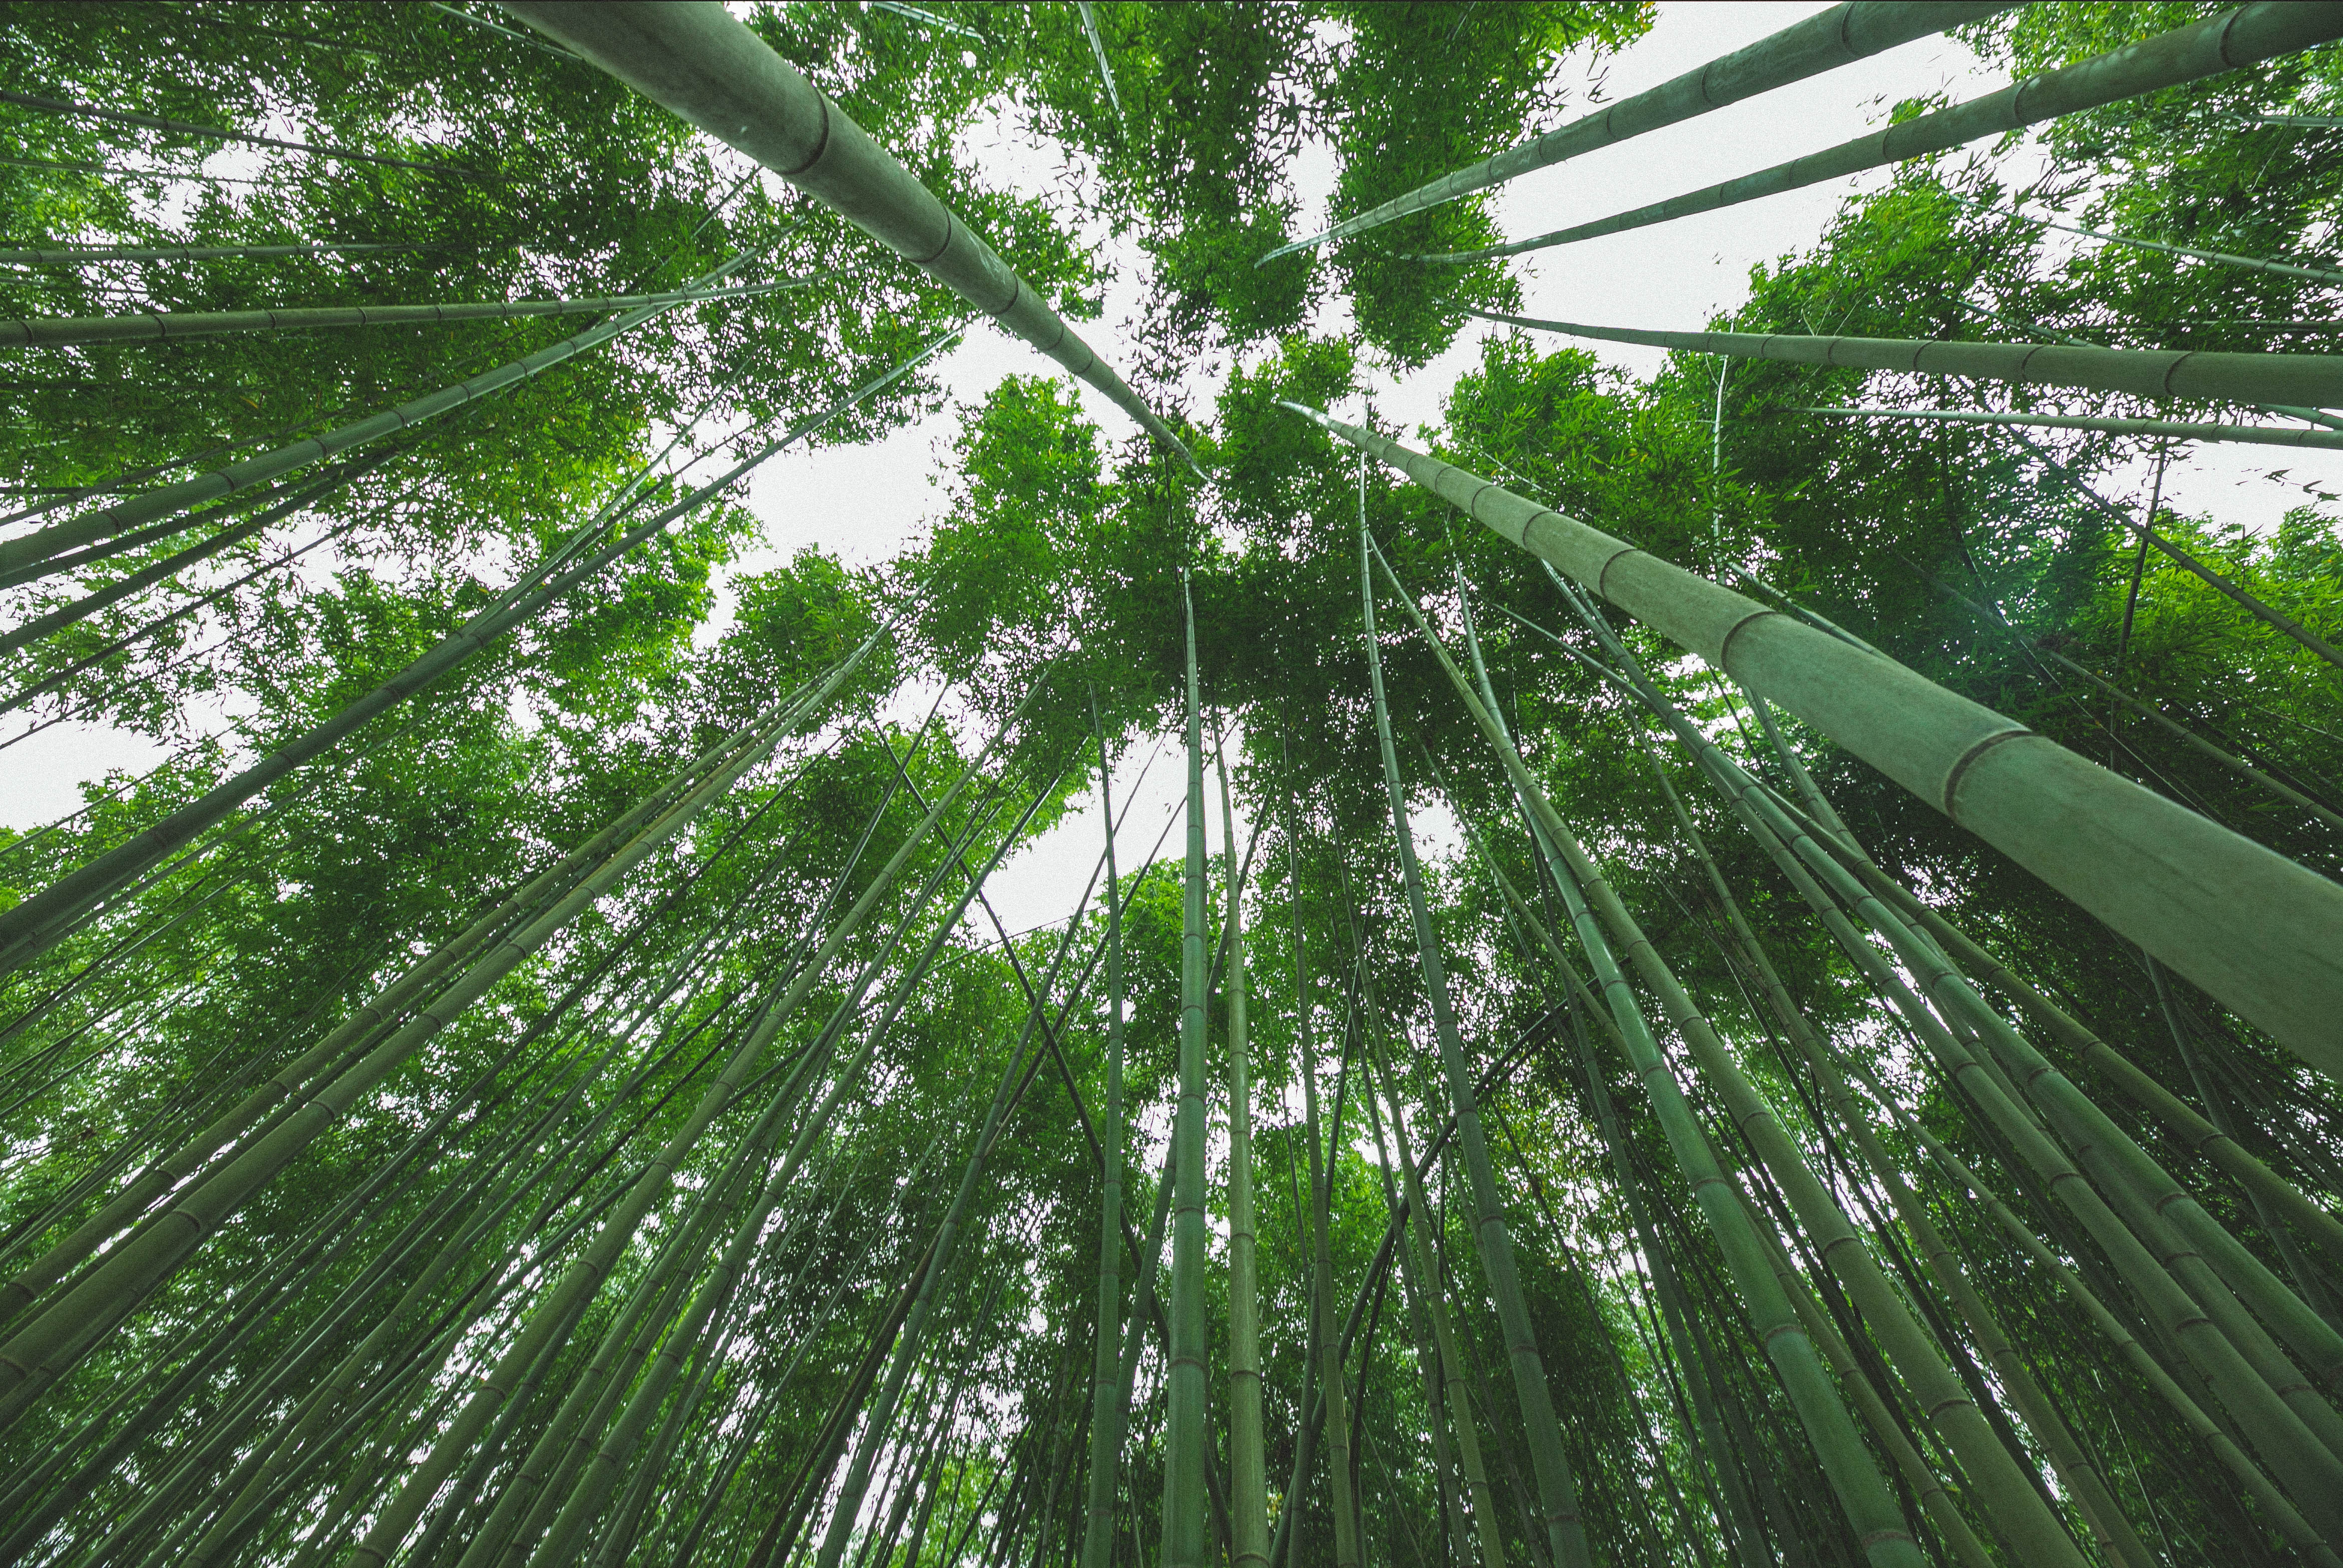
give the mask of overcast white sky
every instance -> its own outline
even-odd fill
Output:
[[[1929,39],[1519,180],[1495,195],[1498,227],[1510,236],[1537,233],[1768,166],[1865,132],[1899,99],[1940,90],[1965,99],[2001,85],[1958,44]],[[1750,266],[1809,246],[1845,195],[1886,183],[1882,171],[1684,220],[1537,254],[1520,263],[1529,314],[1620,326],[1694,328],[1746,298]],[[749,504],[764,521],[766,548],[738,564],[742,573],[762,569],[812,544],[861,565],[884,560],[918,538],[942,508],[945,452],[959,419],[951,409],[871,446],[780,457],[755,477]],[[1604,65],[1608,102],[1642,91],[1825,7],[1819,2],[1692,4],[1671,0],[1646,37]],[[0,822],[33,827],[76,809],[78,781],[114,768],[150,767],[163,753],[140,737],[87,727],[63,726],[0,753]],[[2268,477],[2274,468],[2343,481],[2339,455],[2207,447],[2173,462],[2166,481],[2167,502],[2263,529],[2301,499],[2300,484]],[[1095,811],[1086,811],[1024,850],[997,875],[995,900],[1013,930],[1064,915],[1091,869],[1101,839]],[[1058,367],[1020,342],[981,326],[941,366],[941,379],[958,403],[973,406],[1007,374],[1057,374]],[[1472,328],[1426,369],[1373,388],[1378,409],[1407,425],[1433,422],[1457,374],[1477,363],[1484,327]],[[1168,754],[1155,768],[1123,832],[1126,864],[1145,856],[1180,790],[1180,769]],[[1124,280],[1084,336],[1110,361],[1122,361],[1118,327],[1138,309],[1141,257],[1131,247],[1111,255]],[[998,138],[972,148],[992,174],[1041,191],[1053,176],[1050,157]],[[1306,203],[1297,221],[1312,232],[1325,226],[1332,163],[1321,153],[1304,156],[1293,176]],[[1661,351],[1590,343],[1597,355],[1642,375],[1657,368]],[[1086,407],[1114,440],[1131,433],[1126,417],[1093,396]],[[1209,411],[1218,379],[1199,375],[1188,390],[1191,408]],[[1222,842],[1216,791],[1211,842]],[[1340,327],[1339,315],[1313,324],[1321,332]]]

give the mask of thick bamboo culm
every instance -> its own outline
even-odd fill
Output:
[[[1811,725],[2030,870],[2330,1076],[2343,1077],[2343,888],[1892,662],[1697,577],[1588,526],[1389,439],[1290,402],[1284,406],[1381,460]]]
[[[1555,246],[1662,223],[1940,152],[2036,123],[2181,85],[2343,37],[2343,0],[2258,0],[2234,10],[2001,89],[1983,98],[1951,106],[1762,171],[1606,217],[1483,249],[1420,257],[1430,262],[1465,263]]]
[[[441,305],[326,307],[244,311],[153,313],[120,316],[0,321],[0,347],[48,347],[98,343],[164,341],[246,332],[399,325],[442,325],[468,321],[586,314],[690,303],[716,302],[760,295],[797,286],[781,282],[712,291],[685,291],[544,301],[487,302]]]
[[[996,252],[831,101],[716,0],[656,5],[640,0],[502,0],[506,9],[654,101],[818,197],[1113,401],[1151,436],[1194,466],[1185,445]]]
[[[1914,4],[1883,4],[1876,0],[1848,0],[1651,89],[1447,175],[1333,226],[1324,233],[1276,248],[1261,257],[1256,266],[1328,242],[1343,239],[1522,176],[1686,120],[2008,8],[2011,0],[1926,0]]]
[[[1824,416],[2061,428],[2121,436],[2314,448],[2343,449],[2343,431],[2296,429],[2199,422],[2062,415],[2045,413],[1961,410],[1835,407],[1804,407],[1796,412]]]
[[[2077,387],[2151,397],[2301,404],[2315,407],[2343,403],[2343,356],[2117,349],[2061,345],[1953,342],[1823,336],[1651,330],[1587,325],[1475,311],[1488,320],[1588,338],[1744,358]]]
[[[1541,858],[1546,861],[1608,1003],[1615,1038],[1629,1060],[1756,1330],[1761,1344],[1830,1483],[1847,1523],[1861,1540],[1872,1568],[1910,1568],[1925,1560],[1795,1313],[1791,1302],[1770,1272],[1747,1217],[1727,1196],[1727,1186],[1695,1118],[1618,965],[1594,905],[1601,902],[1606,914],[1624,916],[1624,907],[1529,773],[1500,715],[1474,695],[1447,653],[1431,636],[1411,598],[1399,599],[1503,768]]]

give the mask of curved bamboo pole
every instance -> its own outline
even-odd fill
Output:
[[[1409,1229],[1401,1256],[1403,1285],[1421,1301],[1434,1346],[1433,1372],[1453,1427],[1483,1568],[1503,1568],[1506,1562],[1498,1528],[1496,1505],[1487,1477],[1463,1362],[1437,1268],[1424,1240],[1425,1222]],[[1426,1201],[1391,1067],[1372,1035],[1366,1043],[1382,1075],[1402,1181],[1390,1203],[1395,1221],[1409,1214],[1423,1217],[1435,1212]],[[1435,1437],[1440,1436],[1439,1402],[1430,1407]],[[1460,1543],[1456,1548],[1458,1562],[1470,1567],[1472,1557]],[[1367,1098],[1371,1113],[1375,1106],[1374,1085],[1371,1081]]]
[[[1809,1062],[1865,1162],[1879,1180],[1939,1285],[1950,1295],[2024,1419],[2042,1442],[2065,1485],[2074,1493],[2105,1553],[2123,1568],[2154,1568],[2154,1563],[2101,1476],[1966,1276],[1961,1262],[1856,1107],[1833,1057],[1793,1000],[1660,762],[1639,733],[1636,740],[1646,755],[1678,827],[1701,866],[1743,960],[1754,970],[1779,1025]],[[1805,779],[1802,768],[1793,777]]]
[[[843,112],[716,0],[659,5],[639,0],[499,0],[506,9],[663,106],[816,196],[1105,396],[1202,477],[1186,446],[994,250]]]
[[[0,348],[63,347],[103,343],[166,341],[246,332],[399,325],[431,325],[631,310],[647,307],[722,302],[806,286],[804,282],[793,281],[699,291],[693,290],[542,301],[485,302],[446,305],[327,307],[236,311],[145,313],[119,316],[0,320]]]
[[[2009,0],[1966,3],[1880,4],[1877,0],[1845,0],[1829,9],[1669,81],[1435,180],[1335,225],[1326,232],[1272,249],[1255,263],[1256,267],[1298,251],[1344,239],[1480,190],[1878,54],[1910,41],[2008,9]]]
[[[1483,249],[1418,258],[1433,262],[1464,263],[1559,246],[1673,220],[1946,150],[2036,123],[2181,85],[2343,37],[2343,5],[2332,0],[2258,0],[2232,11],[2008,86],[1986,96],[1936,111],[1768,169],[1588,223]]]
[[[1282,1509],[1275,1561],[1281,1567],[1291,1562],[1301,1503],[1297,1495],[1307,1478],[1307,1463],[1322,1419],[1329,1434],[1327,1469],[1336,1568],[1362,1568],[1359,1519],[1352,1489],[1343,1364],[1345,1342],[1337,1338],[1333,1323],[1333,1276],[1330,1237],[1333,1148],[1322,1131],[1304,922],[1302,910],[1299,847],[1291,796],[1285,805],[1292,894],[1291,913],[1295,970],[1297,1070],[1302,1083],[1311,1185],[1309,1224],[1312,1268],[1310,1345],[1317,1359],[1311,1369],[1320,1398],[1297,1439],[1293,1481]],[[1282,734],[1280,754],[1291,763]]]
[[[2117,1347],[2132,1369],[2215,1454],[2270,1518],[2274,1526],[2310,1562],[2323,1568],[2337,1568],[2343,1561],[2227,1432],[2197,1404],[2063,1260],[2049,1249],[1975,1171],[1901,1109],[1881,1087],[1851,1063],[1841,1063],[1862,1079],[1872,1098],[1953,1178],[1975,1192],[2006,1234],[2083,1309],[2096,1328]]]
[[[2217,1165],[2322,1243],[2332,1257],[2343,1261],[2343,1223],[2114,1048],[1986,950],[1875,866],[1824,833],[1815,840],[1838,857],[1870,889],[1926,932],[1976,980],[2003,991],[2056,1038],[2157,1119],[2188,1149]]]
[[[1773,1270],[1748,1214],[1734,1196],[1614,957],[1594,910],[1624,935],[1634,929],[1621,903],[1531,776],[1499,718],[1474,693],[1408,595],[1399,598],[1442,669],[1495,752],[1534,828],[1610,1004],[1617,1030],[1725,1259],[1735,1283],[1759,1325],[1767,1358],[1775,1365],[1848,1519],[1874,1563],[1917,1564],[1920,1553],[1849,1416],[1824,1373],[1823,1364]],[[1671,999],[1670,1016],[1681,1025],[1693,1014],[1688,1003],[1674,1003],[1672,984],[1655,969],[1645,977]],[[1635,932],[1630,956],[1640,960],[1650,948]]]
[[[2062,428],[2125,436],[2312,448],[2343,449],[2343,431],[2298,429],[2200,422],[1972,410],[1831,407],[1802,407],[1794,411],[1812,415]]]
[[[2343,889],[1917,675],[1455,467],[1298,405],[1283,405],[1379,458],[1795,715],[2017,861],[2332,1077],[2343,1074]]]
[[[2343,405],[2343,356],[2124,349],[2065,345],[1985,343],[1723,332],[1684,332],[1592,326],[1474,310],[1485,319],[1583,337],[1735,357],[2078,387],[2148,397],[2230,400],[2258,404]],[[2343,0],[2336,0],[2338,18],[2343,18]]]
[[[974,779],[1008,732],[1005,725],[906,838],[814,955],[762,1008],[747,1040],[604,1227],[587,1253],[575,1261],[534,1309],[528,1325],[502,1352],[453,1419],[442,1425],[427,1456],[377,1513],[364,1538],[352,1546],[349,1563],[387,1563],[522,1377],[558,1345],[561,1322],[572,1299],[594,1294],[656,1199],[664,1194],[678,1161],[738,1093],[748,1068],[809,993],[951,804]],[[891,940],[861,969],[849,1001],[856,1005],[894,948]],[[914,902],[922,908],[950,864],[939,865]],[[835,1041],[835,1029],[825,1029],[815,1050]],[[841,1092],[848,1075],[843,1073],[830,1098]]]

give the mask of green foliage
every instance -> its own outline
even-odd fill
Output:
[[[760,5],[752,25],[900,155],[1069,316],[1094,317],[1111,279],[1098,235],[1136,241],[1147,275],[1137,344],[1097,344],[1151,399],[1191,370],[1230,362],[1211,407],[1193,414],[1208,482],[1142,442],[1116,447],[1066,381],[1019,376],[960,410],[937,514],[915,548],[870,569],[814,550],[753,575],[759,518],[735,493],[679,519],[524,628],[256,799],[0,984],[0,1247],[13,1271],[361,1010],[417,960],[869,643],[848,682],[759,765],[357,1097],[0,1438],[0,1533],[59,1500],[33,1560],[162,1559],[207,1525],[327,1378],[378,1326],[313,1467],[212,1561],[313,1564],[395,1490],[623,1192],[698,1104],[759,1011],[870,895],[469,1477],[437,1561],[469,1540],[669,1242],[704,1221],[647,1340],[680,1358],[679,1392],[628,1454],[655,1485],[635,1533],[596,1561],[743,1560],[823,1523],[816,1446],[957,1190],[984,1106],[1006,1071],[1033,1070],[988,1169],[888,1457],[936,1481],[922,1563],[1061,1562],[1079,1536],[1098,1194],[1089,1137],[1122,1137],[1142,1241],[1175,1094],[1182,892],[1157,806],[1121,838],[1129,1115],[1101,1127],[1108,999],[1101,881],[1081,913],[1001,942],[980,904],[943,925],[964,885],[1021,819],[1076,874],[1096,852],[1092,701],[1127,805],[1140,765],[1176,723],[1192,593],[1209,728],[1260,828],[1245,896],[1255,1075],[1264,1370],[1272,1493],[1282,1493],[1305,1411],[1311,1282],[1301,1075],[1324,1098],[1338,1326],[1362,1296],[1392,1220],[1360,1096],[1371,1038],[1392,1057],[1420,1153],[1447,1119],[1366,699],[1356,535],[1363,518],[1452,648],[1467,617],[1541,781],[1810,1161],[1859,1211],[1874,1187],[1777,1029],[1659,789],[1663,771],[1798,1007],[2128,1313],[2131,1293],[1890,1018],[1788,880],[1588,659],[1598,655],[1534,561],[1280,403],[1342,413],[1378,367],[1417,368],[1517,293],[1499,266],[1429,270],[1403,258],[1498,238],[1480,199],[1448,203],[1328,255],[1253,264],[1293,234],[1304,158],[1331,158],[1336,217],[1583,113],[1560,84],[1581,63],[1633,44],[1650,6],[1322,4],[1094,6],[1120,116],[1071,5]],[[967,308],[917,272],[560,51],[425,6],[0,8],[4,86],[430,165],[427,171],[255,148],[0,105],[8,244],[287,244],[325,237],[420,247],[338,256],[9,269],[5,315],[551,297],[673,286],[740,253],[788,291],[675,311],[609,347],[358,455],[381,457],[285,522],[42,639],[10,662],[11,717],[81,718],[171,742],[166,762],[85,786],[86,810],[35,836],[0,835],[0,910],[152,829],[273,749],[311,730],[486,608],[640,473],[639,518],[899,362]],[[2343,691],[2333,669],[2150,552],[2076,484],[2139,516],[2136,440],[1815,418],[1813,405],[1962,406],[1992,391],[1936,379],[1679,356],[1648,379],[1521,333],[1492,334],[1449,392],[1437,428],[1393,433],[1668,560],[1761,578],[1931,678],[2329,875],[2343,844],[2317,819],[2065,676],[2059,653],[2330,807],[2343,807]],[[1604,1563],[1859,1560],[1829,1486],[1628,1062],[1569,1006],[1491,868],[1563,931],[1503,775],[1405,623],[1386,617],[1382,654],[1410,809],[1541,1352]],[[2000,165],[1941,156],[1843,205],[1812,246],[1758,270],[1730,325],[1741,331],[2048,338],[2237,351],[2331,347],[2325,284],[2097,243],[2069,244],[2021,216],[2333,266],[2341,165],[2310,131],[2237,116],[2336,114],[2338,51],[2318,50],[2054,124],[2034,187],[2001,184]],[[329,429],[568,336],[581,322],[518,321],[20,352],[0,435],[13,508],[132,492]],[[2074,905],[1795,721],[1785,721],[1821,788],[1881,863],[2190,1102],[2236,1111],[2238,1143],[2316,1196],[2337,1190],[2336,1094],[2210,1000],[2173,981],[2185,1055],[2135,954]],[[2136,1520],[2169,1528],[2174,1551],[2282,1562],[2227,1471],[2026,1264],[1974,1201],[1883,1121],[1882,1136]],[[1417,1346],[1396,1282],[1353,1349],[1373,1561],[1428,1568],[1443,1543]],[[1533,1563],[1532,1475],[1461,1181],[1450,1156],[1419,1215],[1460,1326],[1508,1556]],[[2303,498],[2268,534],[2169,503],[2161,535],[2325,637],[2343,639],[2343,510],[2306,457]],[[1966,34],[1996,68],[2025,75],[2214,14],[2197,5],[2015,6]],[[720,1340],[662,1339],[747,1206],[719,1195],[803,1131],[803,1169],[751,1256]],[[2056,1060],[2274,1270],[2298,1241],[2060,1046]],[[1643,628],[1620,627],[1662,686],[1751,770],[1788,788],[1744,697]],[[1146,1562],[1158,1521],[1163,1358],[1142,1355],[1114,1564]],[[115,583],[266,502],[231,501],[190,528],[6,592],[20,620]],[[865,443],[940,407],[933,377],[910,377],[820,431]],[[1063,184],[1041,193],[999,185],[971,146],[1028,134],[1061,148]],[[1693,1109],[1766,1215],[1779,1196],[1688,1072]],[[1295,1509],[1295,1568],[1332,1560],[1322,1459]],[[1795,1227],[1780,1227],[1860,1357],[1871,1334]],[[2191,417],[2224,411],[2057,393],[2064,409]],[[933,804],[1000,739],[891,882],[879,879]],[[834,1121],[810,1118],[836,1062],[871,1050]]]

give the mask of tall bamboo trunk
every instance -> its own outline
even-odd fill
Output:
[[[2260,0],[2201,22],[2014,84],[1986,96],[1913,117],[1874,134],[1746,176],[1612,216],[1508,244],[1423,259],[1458,263],[1517,254],[1651,226],[1937,153],[2034,124],[2183,85],[2343,37],[2343,6]]]
[[[2343,889],[1892,663],[1672,566],[1583,524],[1381,437],[1293,405],[1285,405],[1408,476],[1807,722],[1996,847],[2331,1076],[2343,1076],[2331,1020],[2343,1013]]]
[[[1765,1347],[1852,1527],[1875,1568],[1920,1568],[1921,1553],[1772,1267],[1745,1211],[1729,1198],[1702,1132],[1615,962],[1580,882],[1607,890],[1520,758],[1501,719],[1474,692],[1403,589],[1397,598],[1503,766],[1517,797],[1541,829],[1539,840],[1611,1007],[1617,1031],[1731,1271],[1735,1286],[1748,1306]]]

